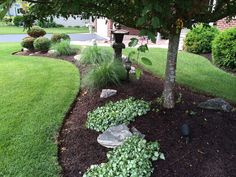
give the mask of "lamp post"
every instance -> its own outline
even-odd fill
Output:
[[[125,44],[123,42],[124,35],[129,34],[129,31],[121,29],[121,25],[119,24],[118,23],[115,27],[117,28],[114,30],[112,30],[112,34],[114,35],[114,39],[115,41],[112,46],[114,50],[115,56],[115,58],[120,59],[121,61],[122,57],[122,49],[126,48],[125,47]]]
[[[130,80],[129,75],[129,73],[131,69],[132,63],[129,59],[128,57],[124,59],[126,60],[124,62],[125,68],[127,72],[126,80],[129,81]]]

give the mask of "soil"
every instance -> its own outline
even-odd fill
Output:
[[[136,98],[142,98],[148,101],[152,101],[152,111],[145,115],[137,118],[130,126],[134,126],[141,132],[146,135],[145,138],[150,141],[159,141],[161,147],[161,151],[165,154],[166,160],[160,160],[153,162],[154,171],[151,177],[236,177],[236,112],[229,113],[210,110],[204,110],[197,107],[197,104],[212,97],[205,95],[194,92],[189,89],[182,86],[176,85],[176,93],[183,96],[176,105],[174,109],[168,110],[160,107],[156,101],[156,98],[161,96],[163,88],[163,80],[153,76],[145,71],[140,80],[133,80],[118,86],[108,87],[118,90],[118,94],[106,99],[101,99],[99,96],[101,91],[87,92],[86,90],[82,90],[76,99],[65,119],[58,138],[59,147],[58,148],[58,154],[59,162],[62,167],[62,175],[66,177],[81,177],[88,168],[93,164],[99,164],[106,161],[106,154],[110,149],[103,147],[97,143],[96,139],[99,133],[85,128],[85,124],[88,112],[95,109],[99,106],[103,105],[108,101],[115,101],[132,96]],[[189,124],[191,131],[191,142],[187,144],[180,134],[180,126],[185,123]],[[74,62],[71,57],[66,57],[63,59]]]

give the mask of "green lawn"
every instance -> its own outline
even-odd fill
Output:
[[[12,56],[11,53],[19,49],[19,44],[10,44],[2,43],[0,46],[0,131],[0,176],[24,177],[29,176],[39,176],[46,177],[59,176],[60,171],[60,167],[58,163],[56,137],[58,131],[63,121],[64,115],[75,97],[79,89],[79,73],[76,67],[70,63],[60,60],[38,57]]]
[[[75,27],[62,27],[60,28],[43,28],[45,29],[47,33],[65,33],[69,34],[78,33],[88,33],[89,31],[87,27],[79,27],[81,28]],[[25,31],[24,31],[23,27],[9,26],[4,25],[0,25],[0,34],[24,34],[27,32]]]
[[[194,90],[209,94],[213,96],[220,97],[224,98],[236,103],[236,77],[231,74],[227,73],[211,64],[208,60],[198,55],[193,54],[184,52],[179,52],[177,66],[177,82],[184,85],[189,87]],[[165,70],[167,50],[158,48],[152,48],[148,50],[150,51],[142,55],[147,57],[152,60],[153,66],[147,66],[143,65],[146,69],[150,71],[154,74],[163,78]],[[129,50],[134,50],[132,49],[126,49],[126,55]]]

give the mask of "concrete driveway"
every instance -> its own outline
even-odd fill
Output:
[[[71,41],[91,41],[92,39],[96,39],[96,41],[101,41],[106,40],[106,39],[100,36],[95,34],[90,34],[84,33],[82,34],[69,34],[70,38],[71,36]],[[0,35],[0,42],[21,42],[22,39],[28,35],[26,34],[10,34],[8,35]],[[51,38],[52,34],[46,34],[45,36],[49,38]]]

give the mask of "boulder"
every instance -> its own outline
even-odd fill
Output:
[[[76,55],[75,54],[74,59],[79,61],[80,59],[80,55]]]
[[[233,110],[233,107],[227,102],[221,98],[213,98],[215,99],[210,99],[204,102],[200,102],[202,103],[198,104],[198,108],[199,107],[203,109],[207,109],[218,110],[222,111],[229,112]]]
[[[103,89],[100,95],[100,98],[107,98],[117,94],[117,90],[109,89]]]
[[[111,127],[101,134],[99,135],[97,139],[98,143],[105,147],[110,148],[114,148],[122,144],[125,140],[127,138],[132,136],[132,134],[129,130],[129,129],[126,125],[122,124],[120,125]]]
[[[52,55],[57,53],[56,50],[50,50],[49,49],[48,54],[51,54]]]

